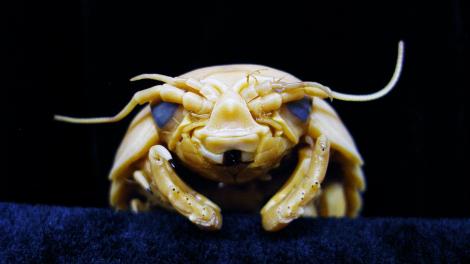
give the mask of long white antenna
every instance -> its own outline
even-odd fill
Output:
[[[328,87],[314,82],[305,82],[306,86],[309,87],[317,88],[323,91],[328,94],[328,97],[340,100],[347,101],[355,101],[359,102],[375,100],[380,98],[384,96],[390,92],[394,87],[397,83],[401,74],[404,58],[404,44],[401,40],[398,45],[398,52],[395,70],[388,84],[383,88],[375,93],[363,95],[356,95],[336,92],[332,90]]]

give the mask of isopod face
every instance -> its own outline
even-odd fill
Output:
[[[285,72],[259,65],[227,65],[200,69],[177,77],[185,80],[184,84],[163,84],[159,99],[153,101],[139,113],[131,125],[119,149],[111,175],[114,185],[111,194],[111,203],[120,208],[127,208],[133,192],[130,184],[120,180],[133,178],[133,171],[128,168],[138,169],[152,175],[148,153],[151,147],[158,144],[166,147],[181,164],[194,172],[199,176],[216,182],[223,183],[224,187],[213,190],[204,186],[198,189],[204,193],[209,193],[216,202],[226,208],[260,208],[263,200],[268,198],[261,188],[255,187],[257,193],[249,194],[232,190],[237,186],[261,182],[265,185],[270,183],[264,181],[271,170],[279,165],[287,153],[292,152],[299,143],[312,144],[323,134],[327,134],[335,154],[331,157],[335,164],[342,164],[358,169],[354,177],[358,179],[358,187],[363,188],[364,184],[361,168],[362,159],[351,137],[332,107],[322,99],[310,96],[301,85],[297,87],[281,87],[287,84],[301,83],[299,79]],[[240,207],[240,197],[246,197],[247,201]],[[314,92],[326,98],[327,94],[319,90]],[[234,204],[233,199],[239,202]],[[225,194],[222,198],[220,192]]]
[[[202,69],[185,74],[181,77],[197,80],[200,84],[199,94],[212,105],[210,113],[197,115],[188,112],[175,130],[182,133],[174,133],[167,143],[169,150],[177,154],[179,158],[193,170],[205,177],[225,183],[243,183],[265,174],[279,163],[280,159],[297,144],[301,135],[306,130],[306,124],[293,119],[293,115],[282,104],[282,93],[266,85],[282,77],[288,77],[290,81],[298,81],[295,77],[276,70],[257,65],[229,65]]]
[[[159,206],[176,210],[200,227],[208,229],[220,229],[222,222],[219,204],[226,208],[252,209],[261,208],[263,227],[269,231],[277,231],[299,216],[356,216],[361,206],[360,193],[366,188],[361,166],[363,162],[351,136],[332,107],[322,99],[329,98],[353,101],[375,100],[389,92],[398,80],[403,56],[403,44],[400,43],[396,70],[390,82],[384,89],[369,95],[349,95],[335,92],[323,85],[313,82],[302,82],[291,74],[265,66],[257,65],[228,65],[202,68],[174,78],[157,74],[143,74],[131,80],[153,79],[164,83],[136,93],[130,103],[115,117],[107,118],[81,119],[58,116],[58,120],[80,123],[98,123],[118,121],[124,117],[138,104],[147,104],[132,122],[118,150],[110,175],[112,182],[110,198],[112,206],[121,209],[131,208],[136,212]],[[287,153],[292,152],[296,147],[299,160],[295,169],[281,188],[265,203],[272,193],[267,192],[270,180],[269,172],[278,166]],[[179,177],[174,169],[174,160],[177,156],[181,165],[187,167],[197,175],[220,184],[214,188],[209,184],[203,185],[194,190]],[[334,175],[328,178],[328,171]],[[135,197],[144,197],[144,201]]]

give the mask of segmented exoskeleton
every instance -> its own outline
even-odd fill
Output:
[[[109,201],[113,207],[120,209],[130,208],[136,212],[147,210],[157,206],[176,210],[201,228],[212,230],[222,228],[221,208],[211,200],[216,200],[222,207],[259,208],[269,198],[260,211],[264,230],[277,231],[299,216],[356,216],[361,208],[361,192],[365,190],[365,182],[362,170],[363,161],[349,133],[334,110],[324,99],[336,99],[350,101],[365,101],[378,99],[388,93],[395,85],[400,75],[403,58],[403,43],[400,42],[395,71],[389,83],[378,92],[367,95],[351,95],[336,92],[325,86],[314,82],[304,82],[289,74],[269,67],[257,65],[230,65],[202,68],[174,78],[158,74],[143,74],[131,79],[133,81],[145,79],[155,80],[163,83],[135,93],[128,105],[114,117],[96,118],[74,118],[62,116],[54,116],[59,121],[88,124],[116,122],[124,118],[138,105],[146,105],[132,121],[118,150],[109,177],[112,182]],[[272,180],[269,175],[270,171],[281,163],[283,157],[294,149],[298,150],[298,164],[291,175],[272,197],[266,197],[266,186]],[[183,181],[175,171],[173,162],[176,156],[179,162],[200,176],[219,183],[215,188],[203,187],[196,191]],[[335,167],[336,177],[326,177],[328,166]]]

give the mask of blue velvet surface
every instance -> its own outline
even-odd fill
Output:
[[[207,232],[199,230],[181,216],[163,210],[137,215],[125,212],[115,212],[111,209],[71,208],[39,205],[35,206],[6,203],[0,203],[0,263],[26,263],[31,262],[52,263],[56,262],[65,263],[75,262],[97,263],[159,262],[186,263],[196,261],[231,263],[260,263],[308,261],[315,263],[347,262],[388,263],[392,262],[449,263],[470,263],[470,219],[438,219],[360,218],[356,220],[346,219],[298,219],[281,232],[275,233],[265,233],[261,228],[258,215],[238,214],[225,214],[223,229],[218,232]]]

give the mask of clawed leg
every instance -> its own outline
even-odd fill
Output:
[[[221,228],[222,222],[222,217],[220,208],[203,195],[196,192],[187,185],[177,176],[172,167],[171,162],[172,157],[170,152],[164,147],[160,145],[152,147],[149,152],[149,157],[152,175],[152,180],[150,184],[152,188],[158,188],[158,190],[171,204],[179,213],[187,217],[192,222],[204,229],[213,230],[217,230]]]
[[[270,200],[261,210],[262,224],[264,229],[268,231],[276,231],[285,227],[288,223],[302,215],[305,207],[310,203],[319,191],[321,182],[323,181],[328,166],[330,145],[328,139],[322,135],[317,140],[314,146],[302,148],[299,153],[299,162],[294,172],[283,186]]]
[[[362,204],[361,192],[365,191],[365,181],[360,164],[352,163],[347,160],[341,160],[340,162],[342,177],[338,179],[325,183],[319,196],[316,206],[320,216],[325,217],[355,217],[359,214]],[[333,165],[338,165],[338,163],[333,163]]]
[[[348,203],[346,197],[346,189],[343,183],[337,182],[324,183],[322,187],[318,195],[319,196],[310,202],[310,203],[303,207],[303,211],[300,217],[342,217],[346,216],[348,207]]]
[[[339,182],[332,182],[327,185],[323,188],[322,192],[319,198],[319,215],[323,217],[345,217],[347,210],[347,204],[345,190],[343,183]]]

